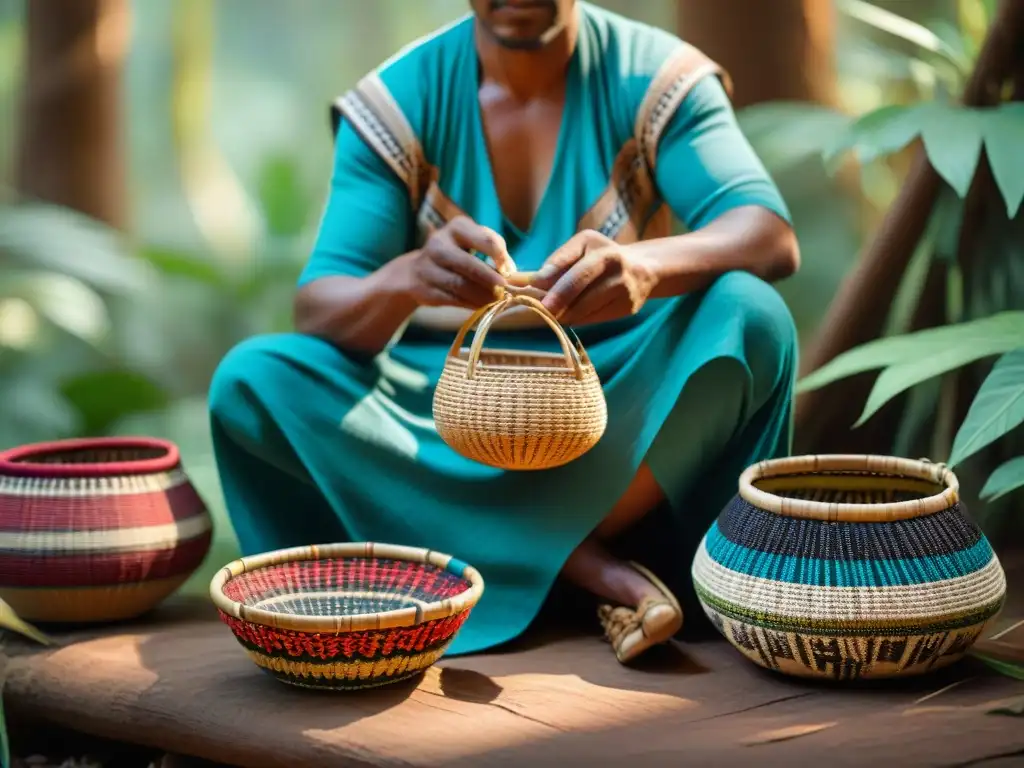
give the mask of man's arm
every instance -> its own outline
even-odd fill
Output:
[[[543,301],[547,308],[566,323],[582,325],[613,320],[636,313],[648,299],[676,296],[704,289],[720,275],[733,271],[747,271],[770,282],[793,274],[799,266],[799,252],[784,200],[739,129],[724,89],[716,78],[707,77],[695,85],[669,123],[659,145],[654,176],[662,198],[691,231],[687,234],[620,246],[598,232],[582,231],[551,256],[530,284],[548,292]]]
[[[299,332],[324,338],[343,348],[370,353],[379,352],[415,308],[402,282],[403,262],[408,261],[413,225],[408,193],[404,185],[346,121],[342,121],[335,140],[334,163],[330,191],[312,254],[299,280],[299,289],[294,304],[294,322]]]
[[[374,355],[384,348],[401,325],[420,307],[461,307],[474,309],[495,299],[496,289],[506,283],[503,275],[471,254],[472,250],[491,257],[498,269],[508,272],[515,268],[499,235],[460,216],[433,233],[422,248],[411,250],[413,220],[407,189],[385,163],[379,159],[347,123],[341,123],[336,140],[335,163],[330,194],[312,256],[299,281],[300,287],[294,305],[294,320],[298,332],[321,337],[346,350]]]
[[[660,194],[672,210],[689,228],[688,234],[646,241],[629,247],[634,253],[655,270],[656,286],[652,296],[674,296],[700,289],[727,271],[747,271],[771,282],[790,276],[799,268],[799,251],[786,206],[780,193],[740,129],[724,89],[717,78],[708,76],[694,86],[665,130],[658,148],[655,176]]]

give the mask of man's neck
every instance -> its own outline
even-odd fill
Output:
[[[475,32],[475,39],[482,72],[481,80],[502,86],[518,99],[524,101],[547,93],[565,78],[568,66],[576,47],[579,27],[578,14],[572,14],[564,28],[542,48],[530,50],[517,50],[502,46],[477,24]]]

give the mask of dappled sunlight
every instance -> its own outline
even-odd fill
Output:
[[[20,298],[11,298],[0,301],[0,345],[16,349],[29,349],[38,335],[40,325],[38,314],[28,302]]]
[[[377,390],[373,390],[352,407],[341,420],[340,428],[350,435],[366,442],[395,452],[399,455],[414,459],[417,453],[418,442],[412,432],[400,423],[387,398]]]
[[[303,733],[311,739],[326,744],[377,745],[378,728],[406,734],[405,727],[414,728],[419,738],[397,738],[385,749],[393,759],[419,763],[470,758],[498,750],[528,746],[568,732],[580,735],[624,728],[694,710],[699,706],[695,701],[674,695],[626,690],[593,684],[574,674],[518,674],[490,677],[476,674],[474,680],[454,686],[446,685],[445,678],[459,672],[456,666],[429,669],[411,696],[399,709],[385,711],[334,729],[309,729]]]

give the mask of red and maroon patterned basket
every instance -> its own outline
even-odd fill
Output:
[[[210,595],[222,618],[257,665],[281,681],[303,687],[342,690],[376,687],[414,677],[440,659],[480,598],[484,587],[482,577],[474,568],[447,555],[423,549],[371,543],[349,543],[286,549],[239,559],[226,566],[211,580]]]
[[[0,453],[0,595],[21,617],[29,621],[59,623],[86,623],[122,620],[143,614],[172,593],[200,566],[211,545],[212,521],[204,504],[181,467],[178,447],[167,441],[145,438],[96,438],[27,445]]]

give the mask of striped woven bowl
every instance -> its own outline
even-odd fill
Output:
[[[282,682],[302,687],[337,690],[370,688],[397,682],[416,676],[440,659],[480,598],[484,587],[482,577],[474,568],[447,555],[423,549],[371,543],[347,543],[280,550],[235,560],[216,574],[211,583],[211,597],[221,616],[255,664]]]
[[[739,492],[708,531],[694,558],[692,574],[696,592],[708,616],[730,643],[757,665],[791,675],[848,680],[921,674],[947,665],[962,657],[1001,610],[1006,592],[1005,574],[996,555],[959,500],[957,477],[941,464],[880,456],[804,456],[764,462],[748,468],[739,479]]]
[[[181,467],[178,448],[168,441],[144,438],[103,438],[71,440],[22,446],[0,453],[0,594],[23,619],[40,622],[83,623],[123,620],[143,614],[172,593],[200,566],[211,544],[212,522],[206,508]]]

